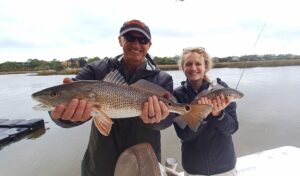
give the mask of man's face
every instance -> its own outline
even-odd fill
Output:
[[[132,66],[136,66],[136,67],[143,63],[145,61],[144,59],[151,45],[151,41],[141,33],[137,31],[132,31],[130,32],[129,32],[120,37],[119,38],[119,42],[122,48],[123,48],[125,63],[129,64]]]

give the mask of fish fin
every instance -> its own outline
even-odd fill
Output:
[[[210,83],[209,90],[213,90],[224,89],[225,87],[224,86],[220,84],[216,81],[217,82],[215,82],[211,84]]]
[[[210,85],[208,89],[209,90],[214,90],[221,89],[225,88],[223,85],[219,84],[218,80],[220,79],[218,78],[216,79],[215,79],[211,81],[210,80]]]
[[[175,117],[173,121],[182,129],[184,129],[187,125],[187,124],[183,119],[181,116],[176,116],[178,117]]]
[[[200,98],[205,96],[210,93],[210,91],[206,89],[203,90],[199,93],[198,93],[192,102],[192,104],[197,103],[197,102]]]
[[[142,79],[130,85],[131,87],[145,91],[150,93],[154,95],[161,96],[165,98],[174,102],[177,102],[177,99],[169,92],[160,86],[149,81]]]
[[[182,115],[181,114],[182,118],[193,131],[197,131],[197,129],[201,121],[207,117],[212,110],[212,105],[206,104],[191,104],[190,106],[191,110],[189,112]]]
[[[103,80],[103,81],[117,84],[124,85],[128,85],[125,80],[123,76],[122,76],[118,70],[113,70],[115,71],[112,71],[105,76]]]
[[[92,116],[93,114],[93,120],[95,124],[95,125],[99,132],[105,136],[108,136],[111,130],[111,125],[112,127],[113,121],[111,119],[104,111],[97,109],[94,108],[93,111]]]

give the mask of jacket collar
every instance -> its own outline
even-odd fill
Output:
[[[199,93],[204,90],[209,88],[210,84],[208,81],[205,80],[204,79],[202,84],[198,91],[198,93],[196,92],[195,92],[190,83],[187,79],[186,81],[182,81],[181,84],[183,87],[185,89],[191,92],[195,95],[197,95]]]
[[[114,65],[113,67],[114,69],[118,69],[120,72],[124,77],[126,81],[126,82],[130,84],[135,82],[140,79],[146,79],[156,74],[160,71],[153,61],[150,55],[147,54],[145,58],[146,60],[146,62],[138,67],[138,69],[133,74],[129,74],[126,68],[123,64],[125,64],[121,61],[123,60],[123,55],[120,55],[116,57],[113,60]]]
[[[158,68],[154,62],[152,58],[148,53],[145,58],[146,62],[145,64],[147,65],[141,64],[143,65],[139,66],[137,70],[141,70],[139,69],[144,68],[149,71],[158,70]],[[116,57],[117,61],[121,62],[123,60],[124,56],[123,54]]]

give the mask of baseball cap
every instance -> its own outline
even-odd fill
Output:
[[[151,40],[151,35],[149,27],[144,23],[138,20],[131,20],[126,22],[125,22],[121,28],[120,31],[120,36],[122,36],[126,33],[132,31],[136,31],[140,32],[144,35],[150,40]]]

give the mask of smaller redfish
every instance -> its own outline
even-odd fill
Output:
[[[215,99],[218,96],[222,94],[226,97],[230,97],[234,100],[240,99],[243,98],[244,94],[241,92],[235,89],[231,88],[221,88],[219,89],[205,90],[200,93],[197,97],[197,98],[204,97],[208,97],[206,98],[213,100],[211,99]]]

